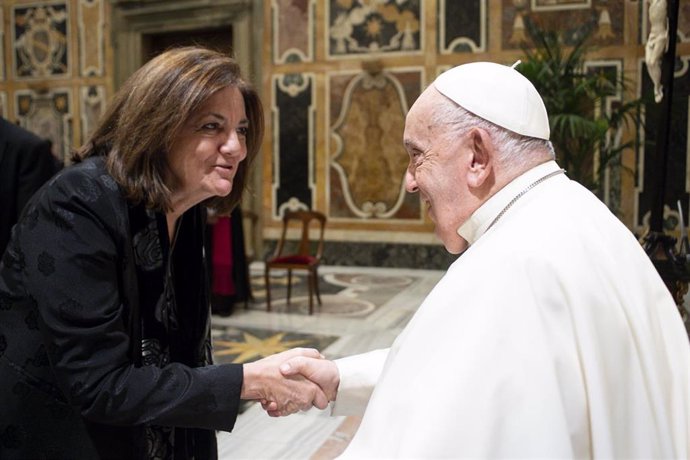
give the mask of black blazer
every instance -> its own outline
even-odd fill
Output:
[[[239,363],[200,367],[175,361],[163,367],[136,364],[141,356],[141,314],[153,307],[142,304],[139,293],[143,287],[138,279],[135,257],[145,257],[130,233],[128,203],[105,167],[103,158],[90,158],[57,174],[29,201],[0,264],[0,459],[25,458],[147,458],[145,424],[196,429],[208,433],[195,441],[193,451],[178,457],[215,458],[215,430],[232,430],[236,418],[243,376]],[[180,309],[192,309],[185,318],[185,349],[198,355],[208,336],[210,310],[207,302],[195,299],[208,298],[204,280],[202,240],[194,238],[181,247],[186,260],[176,264],[181,282],[175,287]],[[203,234],[203,219],[197,206],[183,216],[178,237],[184,233]],[[188,443],[176,438],[176,446]],[[190,321],[199,327],[188,328]]]
[[[56,171],[57,160],[51,153],[51,143],[16,125],[0,117],[0,257],[4,251],[10,236],[12,227],[17,221],[22,210],[29,199]]]

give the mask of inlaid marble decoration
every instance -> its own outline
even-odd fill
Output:
[[[333,218],[360,219],[383,219],[422,220],[419,196],[405,193],[404,178],[408,162],[408,157],[402,145],[405,117],[411,104],[421,92],[422,71],[417,69],[397,69],[393,71],[382,70],[374,73],[365,71],[355,74],[332,74],[329,78],[329,190],[329,216]]]
[[[439,0],[439,13],[438,17],[439,37],[439,49],[442,54],[448,54],[462,52],[485,52],[487,47],[487,0],[468,0],[461,2],[454,0]]]
[[[690,196],[690,179],[686,173],[690,160],[690,127],[689,122],[690,102],[690,56],[680,56],[676,62],[670,120],[670,133],[668,147],[668,156],[670,160],[667,170],[664,223],[667,230],[673,229],[678,223],[677,202],[680,201],[687,225],[688,221]],[[654,172],[659,170],[655,147],[659,130],[659,122],[663,103],[656,103],[651,95],[653,91],[653,86],[642,58],[639,68],[641,81],[640,95],[649,95],[644,108],[644,137],[638,154],[637,201],[636,205],[635,226],[643,230],[648,228],[652,197],[648,185]]]
[[[78,5],[78,20],[79,56],[80,74],[83,76],[102,76],[104,71],[104,9],[103,0],[79,0]]]
[[[525,25],[526,21],[532,21],[538,23],[544,30],[559,30],[566,43],[573,43],[584,34],[591,32],[592,42],[597,46],[612,46],[624,44],[624,1],[614,2],[606,0],[502,0],[503,13],[502,18],[502,49],[520,49],[520,45],[528,39]],[[567,14],[567,20],[563,19]]]
[[[69,59],[69,17],[68,4],[64,2],[54,3],[46,3],[40,6],[18,5],[12,7],[12,40],[14,77],[18,79],[53,78],[70,76]]]
[[[313,31],[314,27],[313,22],[315,0],[272,0],[271,4],[273,24],[273,60],[275,64],[279,64],[291,62],[311,62],[313,58]]]
[[[72,117],[71,90],[67,88],[56,88],[40,93],[30,90],[18,90],[15,94],[15,103],[16,117],[20,125],[41,136],[51,140],[53,152],[57,157],[64,161],[68,158],[70,149],[73,143],[71,123]]]
[[[96,125],[104,112],[106,105],[105,87],[101,85],[95,85],[80,88],[81,134],[82,138],[79,144],[83,143],[93,131]]]
[[[314,171],[314,113],[315,109],[314,84],[314,75],[306,72],[301,74],[273,74],[272,110],[274,123],[273,142],[273,181],[272,185],[273,201],[273,216],[277,219],[281,217],[284,210],[311,209],[313,205],[313,198],[315,186]]]
[[[421,51],[424,33],[420,33],[423,26],[423,10],[420,5],[420,0],[387,0],[369,1],[347,0],[328,0],[327,5],[327,22],[328,57],[353,57],[367,54],[403,52],[408,53]]]
[[[533,11],[548,11],[557,10],[561,11],[566,10],[591,8],[592,4],[592,0],[531,0],[531,6]]]

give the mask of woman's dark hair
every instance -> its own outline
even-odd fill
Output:
[[[128,199],[136,203],[145,202],[147,207],[162,211],[169,211],[171,206],[170,198],[172,184],[165,182],[169,176],[168,155],[177,133],[190,116],[214,93],[228,87],[238,88],[243,96],[249,127],[247,138],[247,158],[238,165],[231,193],[225,197],[212,197],[204,204],[220,212],[228,212],[238,204],[248,181],[248,171],[258,152],[264,129],[263,110],[257,93],[242,77],[238,64],[234,59],[222,53],[199,47],[183,47],[169,50],[152,59],[132,75],[117,93],[91,137],[73,156],[75,163],[94,155],[105,156],[108,171],[123,189]]]

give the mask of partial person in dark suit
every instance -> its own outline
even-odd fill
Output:
[[[0,256],[4,252],[10,237],[12,228],[17,221],[25,205],[34,193],[51,177],[57,172],[59,161],[51,154],[51,142],[36,135],[31,132],[0,117]]]

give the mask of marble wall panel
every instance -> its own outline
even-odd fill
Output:
[[[284,209],[311,209],[313,205],[315,183],[314,174],[314,146],[315,134],[314,129],[315,91],[313,74],[274,74],[272,87],[273,137],[273,203],[272,213],[274,218],[281,218]]]
[[[67,88],[53,88],[40,93],[32,90],[19,90],[15,92],[15,117],[22,126],[44,138],[51,140],[53,152],[59,159],[67,162],[71,146],[73,142],[72,117],[73,110],[71,89]]]
[[[419,52],[423,49],[424,29],[423,11],[420,0],[387,0],[364,2],[352,0],[328,0],[326,17],[327,21],[327,57],[354,57],[382,53],[412,53]]]
[[[680,41],[685,42],[690,42],[690,2],[686,1],[680,1],[679,7],[678,24],[678,34]]]
[[[274,64],[301,62],[313,62],[314,32],[314,6],[315,0],[272,0],[271,4],[273,23],[273,60]]]
[[[439,47],[441,54],[448,54],[462,52],[484,52],[487,48],[487,0],[468,0],[461,2],[454,0],[439,0],[438,13]]]
[[[70,54],[69,39],[70,21],[69,4],[65,2],[45,2],[38,6],[24,5],[16,5],[12,7],[12,26],[13,72],[16,79],[39,79],[61,78],[70,76]]]
[[[667,229],[675,228],[679,221],[676,202],[680,201],[686,223],[689,215],[690,185],[687,170],[689,164],[690,144],[690,55],[678,57],[675,67],[670,122],[670,132],[668,148],[668,156],[670,160],[668,167],[665,200],[664,224]],[[662,105],[655,103],[651,97],[644,107],[644,140],[638,151],[637,201],[636,206],[635,227],[639,229],[648,228],[652,196],[648,186],[652,181],[652,174],[659,170],[658,160],[655,153],[655,149],[661,115]],[[652,94],[652,83],[643,61],[640,61],[641,87],[641,94]]]
[[[81,133],[84,142],[93,131],[102,114],[104,113],[106,105],[106,91],[104,85],[93,85],[80,88],[80,103]]]
[[[593,41],[597,46],[612,46],[624,44],[624,1],[613,2],[606,0],[530,0],[502,0],[503,9],[502,20],[502,48],[506,50],[511,49],[520,49],[520,45],[527,37],[525,26],[525,21],[533,21],[539,24],[545,29],[560,30],[567,43],[572,43],[584,34],[591,32]]]
[[[328,190],[329,196],[329,217],[345,219],[387,219],[420,221],[422,217],[418,196],[405,193],[404,177],[408,162],[408,158],[402,146],[405,117],[411,104],[421,92],[422,70],[401,68],[371,73],[364,71],[356,73],[329,74],[329,169]]]
[[[102,76],[104,72],[104,9],[103,0],[79,0],[78,5],[78,23],[79,57],[80,75],[85,76]]]

